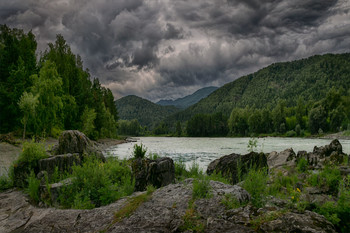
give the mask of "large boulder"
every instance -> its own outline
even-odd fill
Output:
[[[67,153],[69,154],[65,154],[53,156],[48,158],[39,160],[39,170],[41,171],[45,171],[47,172],[49,177],[53,176],[52,175],[55,171],[56,167],[60,173],[62,172],[69,171],[73,165],[77,165],[81,164],[81,156],[77,153],[73,153],[75,154]]]
[[[54,152],[55,155],[66,154],[70,153],[72,154],[77,153],[82,154],[86,153],[87,154],[97,154],[101,157],[102,153],[96,149],[93,142],[83,133],[77,130],[66,130],[68,131],[63,131],[60,137],[59,138],[59,142],[57,147]]]
[[[328,157],[334,152],[340,155],[343,154],[342,147],[341,143],[336,139],[335,139],[328,145],[327,145],[319,147],[315,146],[313,150],[313,153],[317,155],[321,159],[327,157]]]
[[[333,225],[328,221],[327,221],[325,217],[316,213],[307,210],[303,213],[296,213],[290,212],[283,214],[276,219],[271,221],[268,221],[262,224],[259,228],[259,232],[302,232],[319,233],[323,232],[327,233],[336,232]]]
[[[135,179],[135,191],[144,191],[148,185],[152,185],[158,188],[175,182],[175,168],[174,163],[172,159],[167,157],[162,157],[164,158],[159,158],[155,160],[147,159],[149,158],[137,159],[133,160],[132,165],[132,169]]]
[[[251,168],[255,168],[257,169],[264,168],[268,166],[267,162],[267,158],[265,154],[261,153],[251,152],[251,153],[243,155],[232,153],[234,154],[227,155],[215,160],[210,163],[206,171],[208,175],[210,175],[215,172],[216,174],[221,173],[223,176],[228,178],[232,184],[236,184],[236,183],[240,182],[244,175],[248,173]]]
[[[238,186],[225,184],[214,181],[209,181],[211,197],[193,200],[192,196],[193,188],[193,179],[188,179],[181,183],[168,185],[154,191],[152,195],[133,212],[119,222],[115,222],[115,213],[122,210],[133,198],[124,198],[109,205],[89,210],[62,209],[48,208],[38,208],[30,205],[26,196],[17,191],[9,191],[0,193],[0,232],[114,232],[132,233],[137,232],[192,232],[183,228],[190,223],[199,223],[204,228],[202,232],[257,232],[300,232],[335,232],[333,225],[321,215],[307,211],[301,213],[282,208],[272,206],[257,209],[249,204],[235,209],[226,209],[222,200],[228,196],[234,196],[241,204],[249,201],[250,197],[247,191]],[[186,221],[185,215],[190,217],[191,222]],[[193,211],[189,210],[189,202],[193,207]],[[133,193],[134,198],[141,193]]]
[[[270,169],[273,168],[282,167],[283,165],[290,164],[290,165],[295,163],[294,162],[296,155],[292,148],[290,148],[278,153],[274,151],[269,154],[267,160],[268,165]]]

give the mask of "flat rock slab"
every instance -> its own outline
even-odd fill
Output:
[[[114,214],[126,204],[127,198],[122,199],[110,205],[90,210],[75,210],[71,209],[67,210],[51,208],[38,208],[33,206],[29,203],[26,195],[19,191],[11,190],[0,194],[0,232],[71,232],[98,232],[105,229],[108,232],[176,232],[183,223],[182,218],[188,207],[189,200],[192,198],[192,179],[188,179],[184,183],[178,184],[172,184],[157,190],[152,194],[152,198],[147,202],[143,203],[129,218],[126,218],[120,222],[113,224]],[[228,229],[239,229],[239,232],[251,232],[253,231],[249,228],[220,219],[225,213],[225,208],[220,204],[222,197],[226,194],[231,194],[236,196],[240,200],[244,201],[249,199],[249,194],[244,190],[238,186],[233,186],[211,181],[213,197],[209,199],[203,199],[195,201],[196,208],[201,217],[208,224],[207,229],[221,229],[222,232],[232,232]]]

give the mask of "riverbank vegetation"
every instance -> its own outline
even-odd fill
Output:
[[[245,175],[240,178],[238,184],[250,193],[251,197],[250,202],[241,203],[233,196],[225,195],[221,202],[225,209],[234,209],[250,205],[258,209],[277,201],[283,207],[274,218],[289,212],[294,211],[301,213],[305,211],[314,211],[326,217],[336,228],[340,232],[348,232],[350,228],[350,175],[340,173],[340,166],[349,166],[348,156],[344,155],[340,161],[330,161],[318,169],[312,171],[306,159],[299,159],[295,165],[269,169],[252,169]],[[27,181],[24,188],[34,203],[49,206],[53,205],[62,208],[89,209],[109,204],[123,197],[131,195],[134,191],[134,180],[130,166],[131,161],[110,158],[105,161],[86,155],[84,162],[78,165],[74,165],[69,171],[59,172],[57,167],[52,175],[45,174],[40,180],[32,168],[27,171]],[[212,189],[210,185],[210,180],[218,181],[229,184],[229,180],[219,174],[206,175],[195,162],[188,168],[180,161],[175,161],[175,168],[176,182],[181,182],[188,178],[193,178],[192,198],[189,204],[189,208],[184,217],[184,229],[203,229],[202,222],[196,213],[195,200],[212,197]],[[41,143],[29,142],[23,149],[21,155],[14,165],[24,161],[33,165],[33,169],[40,158],[46,157],[45,151]],[[122,212],[116,214],[116,221],[131,215],[140,204],[150,198],[151,191],[140,198],[130,198],[130,203],[126,205]],[[1,177],[0,189],[4,190],[14,186],[12,171],[8,179]],[[134,147],[134,159],[144,158],[146,150],[142,145]],[[271,221],[270,216],[253,220],[250,224],[258,229],[259,225],[267,221]],[[52,190],[52,183],[60,183],[65,184],[60,189]],[[57,196],[53,202],[53,196]]]
[[[1,111],[0,118],[0,133],[15,132],[16,135],[43,137],[51,136],[56,137],[65,129],[79,129],[91,138],[96,139],[106,137],[116,137],[116,123],[118,115],[113,96],[110,90],[102,86],[97,78],[92,78],[88,70],[84,69],[82,61],[79,55],[74,55],[62,35],[57,35],[55,43],[49,43],[47,49],[37,57],[37,43],[32,32],[26,33],[19,29],[12,29],[5,25],[0,25],[0,107]]]

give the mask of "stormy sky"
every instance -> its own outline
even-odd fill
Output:
[[[134,94],[153,101],[182,97],[206,86],[220,86],[248,73],[254,72],[263,67],[275,62],[295,60],[317,54],[350,52],[350,1],[346,0],[191,0],[59,0],[0,0],[0,24],[32,31],[36,36],[39,50],[47,49],[47,42],[54,42],[56,34],[62,34],[74,52],[82,57],[85,67],[89,69],[92,76],[99,78],[102,84],[112,90],[116,99],[129,94]]]

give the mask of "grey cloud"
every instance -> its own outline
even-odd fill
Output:
[[[53,42],[57,33],[63,35],[74,52],[80,54],[86,67],[90,70],[93,76],[98,76],[103,84],[111,88],[117,98],[131,93],[154,100],[161,98],[177,98],[184,94],[189,94],[198,88],[210,85],[222,85],[242,75],[252,72],[274,62],[292,60],[320,53],[341,52],[348,52],[350,47],[350,3],[345,0],[329,0],[325,1],[313,0],[200,0],[153,1],[133,0],[104,0],[96,1],[74,0],[59,1],[31,0],[24,1],[16,0],[8,1],[0,0],[0,22],[27,30],[33,29],[38,39],[39,49],[44,50],[46,42]]]

